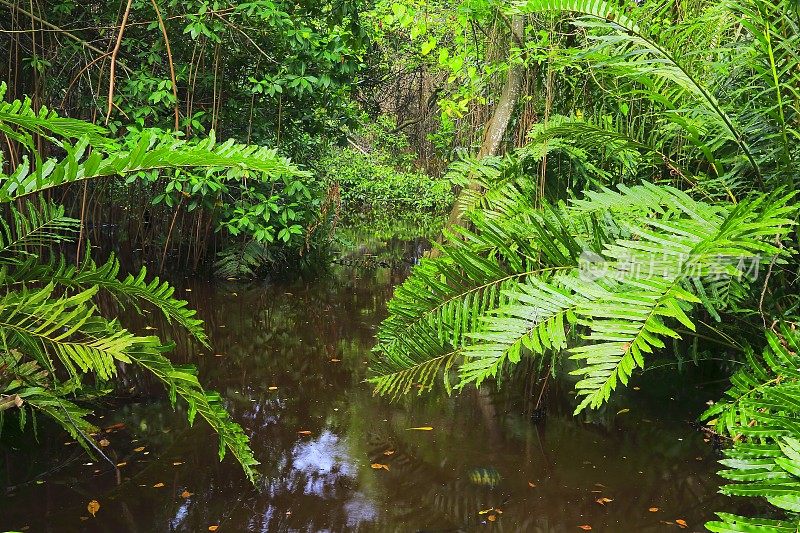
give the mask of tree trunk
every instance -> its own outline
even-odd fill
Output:
[[[507,77],[499,100],[490,119],[487,124],[481,146],[478,155],[479,159],[489,156],[497,155],[500,151],[501,145],[517,104],[520,98],[524,76],[524,66],[519,64],[511,64],[508,70]],[[450,214],[446,227],[464,224],[463,216],[471,206],[471,199],[475,196],[469,192],[481,191],[482,187],[478,180],[470,179],[469,183],[465,189],[461,191]],[[511,57],[511,48],[515,46],[522,48],[524,41],[524,15],[514,15],[511,19],[511,41],[509,49],[509,61]]]

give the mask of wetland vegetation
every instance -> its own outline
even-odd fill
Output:
[[[0,0],[0,442],[1,472],[0,531],[469,531],[482,528],[521,531],[631,531],[796,532],[800,526],[800,364],[797,178],[800,168],[800,5],[796,0],[535,0],[505,1],[343,0],[318,2],[262,0]]]

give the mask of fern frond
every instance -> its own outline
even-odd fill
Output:
[[[675,48],[662,44],[657,37],[659,32],[650,33],[646,27],[646,18],[650,14],[630,15],[617,3],[604,0],[527,0],[516,4],[516,9],[522,13],[559,12],[574,13],[584,17],[579,24],[590,29],[612,30],[614,34],[592,33],[600,47],[611,47],[616,49],[608,59],[599,65],[647,86],[646,80],[651,80],[653,101],[663,98],[663,84],[668,84],[692,101],[694,105],[683,107],[674,95],[669,98],[683,109],[685,118],[681,118],[680,113],[664,114],[665,119],[674,121],[685,129],[691,128],[692,116],[701,116],[705,127],[715,126],[726,141],[735,144],[746,158],[759,180],[763,180],[758,161],[740,125],[720,102],[701,76],[695,72]],[[712,165],[716,166],[712,147],[721,143],[720,139],[703,140],[688,129],[687,140],[697,143]]]
[[[30,255],[31,250],[38,252],[38,247],[59,244],[70,241],[74,233],[79,230],[80,222],[72,218],[65,216],[65,211],[63,207],[44,201],[36,203],[28,201],[25,205],[26,210],[22,212],[12,205],[7,206],[9,213],[8,218],[0,218],[0,264],[18,264]]]
[[[774,194],[754,197],[728,207],[697,201],[678,189],[647,184],[590,193],[570,204],[544,208],[511,218],[476,216],[476,232],[464,230],[449,238],[440,258],[420,264],[398,290],[389,305],[390,315],[381,326],[371,381],[379,393],[395,395],[412,390],[414,384],[427,391],[440,367],[449,369],[463,359],[459,367],[460,387],[499,377],[505,366],[519,361],[523,354],[552,355],[568,349],[581,366],[572,373],[581,377],[575,388],[582,399],[577,410],[599,407],[620,383],[625,384],[635,368],[643,368],[646,355],[664,347],[663,339],[679,337],[672,323],[695,329],[688,312],[700,303],[715,313],[720,301],[711,301],[708,295],[720,292],[719,281],[742,276],[742,263],[778,261],[784,252],[776,243],[792,229],[795,207],[788,204],[792,195]]]
[[[85,121],[61,117],[54,111],[42,106],[38,111],[34,111],[31,99],[16,100],[9,102],[5,101],[7,86],[5,82],[0,82],[0,131],[12,139],[25,145],[28,150],[35,151],[36,148],[31,134],[41,135],[60,145],[59,139],[73,139],[86,138],[94,146],[112,146],[114,142],[107,137],[107,130],[101,127]]]
[[[162,354],[173,348],[170,346],[161,346],[157,337],[144,338],[127,353],[134,363],[148,370],[167,386],[171,402],[174,405],[179,397],[186,401],[189,409],[188,414],[189,423],[192,424],[198,414],[205,420],[219,436],[219,453],[220,461],[226,454],[226,450],[230,451],[242,467],[249,480],[253,482],[258,474],[254,468],[260,463],[255,459],[248,443],[249,439],[241,427],[231,419],[223,404],[221,396],[216,392],[204,390],[196,376],[196,370],[190,366],[175,366]]]
[[[0,203],[69,183],[108,176],[119,176],[161,169],[199,168],[246,170],[265,173],[275,177],[308,175],[286,159],[279,156],[276,150],[249,145],[235,144],[233,140],[218,144],[213,136],[198,142],[173,139],[162,140],[152,132],[144,131],[127,150],[116,150],[106,154],[101,150],[90,150],[90,143],[85,137],[72,144],[62,143],[66,154],[61,160],[49,159],[33,167],[26,158],[11,174],[6,176],[0,174]]]
[[[775,332],[767,331],[767,343],[759,357],[750,347],[746,352],[746,365],[731,377],[731,387],[726,393],[726,398],[709,408],[703,415],[703,419],[715,419],[717,429],[735,437],[733,447],[724,451],[726,458],[719,462],[726,467],[719,475],[735,483],[723,486],[722,493],[735,496],[763,497],[771,504],[787,512],[791,520],[770,520],[719,513],[719,520],[706,525],[710,531],[742,531],[762,533],[777,531],[795,531],[800,517],[800,379],[800,339],[795,331],[782,322]]]

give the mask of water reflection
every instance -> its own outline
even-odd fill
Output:
[[[676,531],[675,519],[684,519],[694,531],[727,501],[716,495],[715,454],[687,422],[706,400],[693,386],[669,392],[658,375],[620,399],[619,404],[590,419],[572,419],[569,394],[560,392],[558,383],[546,398],[547,418],[533,423],[531,406],[538,398],[538,386],[532,379],[514,395],[472,391],[455,398],[432,396],[409,398],[392,405],[374,397],[362,382],[375,328],[394,285],[405,275],[408,263],[394,260],[376,261],[367,268],[341,266],[330,280],[288,286],[247,288],[188,282],[181,288],[209,325],[213,346],[210,352],[179,336],[175,358],[198,365],[205,382],[225,395],[232,413],[250,435],[265,478],[258,488],[251,487],[230,458],[218,463],[215,437],[202,424],[187,429],[184,412],[172,410],[159,387],[131,371],[125,374],[125,389],[105,407],[101,427],[124,422],[125,429],[109,433],[109,462],[88,459],[58,433],[42,426],[38,447],[18,439],[6,439],[1,463],[6,497],[0,500],[0,530],[28,526],[33,531],[204,531],[217,524],[220,531],[469,531],[485,528],[507,531],[579,531],[579,525],[591,525],[594,531]],[[155,316],[142,325],[169,336],[169,327]],[[102,505],[95,519],[88,515],[85,505],[94,498]],[[408,429],[431,425],[431,432]],[[622,405],[631,412],[616,416]],[[418,254],[417,247],[400,251]]]

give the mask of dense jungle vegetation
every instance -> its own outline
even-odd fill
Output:
[[[228,411],[225,397],[204,387],[194,368],[173,358],[176,339],[139,331],[125,323],[130,316],[160,314],[197,348],[212,348],[203,323],[170,284],[177,274],[239,283],[319,276],[346,251],[371,240],[428,238],[434,246],[395,290],[369,358],[368,386],[388,401],[423,394],[458,394],[467,389],[515,387],[514,374],[529,372],[538,398],[553,380],[572,384],[575,416],[589,419],[640,371],[657,361],[675,365],[674,388],[702,361],[715,361],[730,378],[730,388],[697,419],[722,445],[722,493],[754,500],[747,517],[720,510],[704,527],[715,532],[796,532],[800,527],[800,291],[797,179],[800,175],[800,2],[796,0],[600,0],[440,1],[120,0],[0,0],[0,342],[0,427],[4,432],[34,432],[49,417],[94,456],[104,454],[94,406],[136,371],[162,382],[173,405],[184,405],[191,425],[198,415],[219,435],[219,459],[230,452],[257,486],[262,474],[247,433]]]

